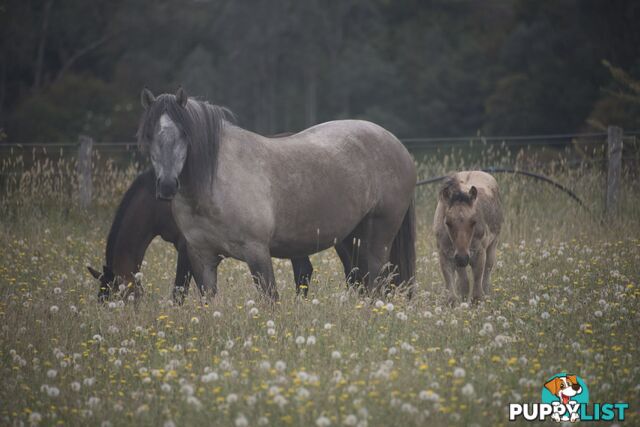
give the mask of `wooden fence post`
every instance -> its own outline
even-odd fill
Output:
[[[91,137],[84,135],[79,135],[79,146],[77,164],[77,170],[79,190],[79,198],[80,208],[87,209],[90,205],[92,197],[92,178],[91,174],[92,170],[92,152],[93,140]]]
[[[609,126],[607,131],[608,153],[608,169],[606,194],[605,213],[609,216],[613,215],[617,212],[620,193],[621,170],[621,166],[623,143],[623,130],[619,127],[613,126]]]

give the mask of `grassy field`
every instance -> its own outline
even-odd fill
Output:
[[[565,170],[561,165],[544,170],[582,196],[598,218],[588,215],[559,191],[525,178],[499,176],[506,216],[493,279],[493,294],[478,306],[447,306],[431,230],[437,186],[417,189],[418,236],[418,292],[410,302],[400,297],[378,302],[360,298],[346,290],[337,256],[328,250],[312,257],[315,272],[308,299],[296,299],[289,261],[275,260],[276,274],[282,301],[274,306],[264,302],[252,283],[245,264],[229,260],[220,265],[219,296],[208,306],[200,305],[193,288],[184,307],[175,307],[170,299],[176,256],[171,246],[157,239],[151,244],[142,271],[146,294],[139,310],[116,300],[104,306],[97,304],[98,286],[84,266],[102,266],[106,237],[117,200],[133,177],[136,168],[123,169],[103,162],[97,172],[96,202],[88,213],[73,207],[74,188],[65,188],[65,176],[72,177],[74,168],[46,164],[4,182],[0,198],[0,320],[0,424],[89,425],[299,425],[303,426],[478,425],[508,425],[508,403],[538,402],[545,379],[564,370],[581,376],[589,387],[591,402],[630,402],[626,423],[639,426],[640,376],[640,286],[640,187],[636,177],[625,174],[620,217],[606,225],[599,222],[605,178],[601,172],[588,169]],[[455,154],[420,165],[421,176],[431,176],[473,164]],[[506,159],[489,151],[491,165]],[[5,169],[18,163],[4,162]]]

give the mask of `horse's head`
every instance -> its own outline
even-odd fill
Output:
[[[90,266],[86,266],[88,270],[93,277],[99,281],[99,287],[98,298],[99,302],[104,302],[110,298],[111,294],[115,292],[116,282],[116,278],[113,272],[107,266],[103,266],[103,271],[102,273],[98,271]]]
[[[188,97],[183,89],[179,88],[175,95],[165,94],[155,97],[146,87],[141,94],[141,101],[145,111],[138,135],[141,142],[148,147],[156,177],[156,198],[163,200],[170,200],[177,194],[180,184],[179,178],[184,167],[188,152],[188,140],[185,130],[185,122],[189,120],[186,111]]]
[[[454,247],[454,258],[455,262],[458,267],[465,267],[469,264],[470,256],[470,248],[478,218],[476,207],[477,189],[473,186],[466,192],[451,186],[445,186],[440,193],[440,199],[445,205],[444,224]]]

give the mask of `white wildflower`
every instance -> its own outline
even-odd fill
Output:
[[[475,391],[473,386],[471,383],[467,383],[466,385],[462,387],[461,392],[465,397],[472,397],[475,393]]]
[[[245,417],[241,412],[235,420],[235,426],[238,427],[248,427],[249,425],[249,423],[246,417]]]
[[[327,427],[331,425],[331,423],[330,419],[324,416],[320,416],[322,417],[317,418],[315,422],[316,426],[319,427]]]

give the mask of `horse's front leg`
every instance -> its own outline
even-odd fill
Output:
[[[473,277],[472,290],[472,302],[478,302],[484,296],[483,280],[485,268],[486,258],[486,252],[485,248],[479,248],[475,255],[471,259],[471,265]]]
[[[178,255],[175,280],[174,282],[173,299],[175,303],[182,305],[186,296],[188,293],[191,276],[191,266],[186,246],[186,242],[183,241],[175,245]]]
[[[455,267],[452,259],[448,257],[442,251],[439,255],[439,261],[443,277],[448,294],[447,302],[451,305],[455,304],[457,300],[456,294],[454,289],[455,273]]]
[[[221,260],[220,256],[213,255],[204,259],[192,250],[188,250],[189,259],[191,266],[193,276],[202,296],[209,296],[212,298],[217,294],[217,268]]]
[[[270,253],[268,249],[264,249],[260,250],[255,250],[248,254],[245,258],[255,283],[264,293],[270,299],[275,302],[279,300],[279,296],[277,291],[274,273]]]

